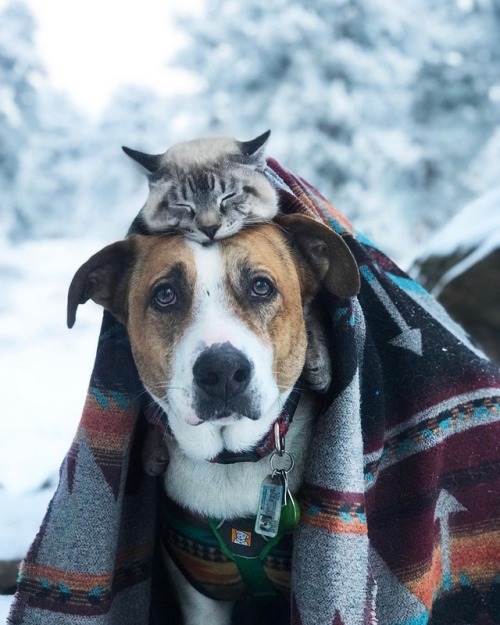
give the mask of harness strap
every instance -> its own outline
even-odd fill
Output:
[[[258,556],[254,557],[246,557],[234,554],[229,548],[217,529],[217,522],[213,519],[209,519],[209,523],[223,553],[235,563],[244,582],[251,591],[253,596],[261,597],[266,596],[276,596],[276,591],[265,573],[263,566],[262,557]]]
[[[277,535],[273,539],[264,539],[254,531],[252,526],[256,523],[254,518],[235,521],[226,521],[222,523],[212,518],[208,519],[209,524],[218,542],[222,552],[235,563],[242,578],[253,595],[258,597],[271,596],[276,596],[276,589],[267,576],[264,570],[263,562],[271,549],[280,543],[283,537],[298,524],[300,517],[300,509],[297,503],[289,500],[282,509],[279,527]],[[251,546],[252,539],[257,539],[260,546],[263,540],[265,540],[265,545],[256,551],[247,555],[246,552]],[[247,521],[251,529],[243,530],[235,529],[235,525],[241,526],[243,521]],[[238,536],[234,533],[239,531],[241,535],[238,543]]]

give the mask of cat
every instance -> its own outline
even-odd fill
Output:
[[[266,163],[264,149],[271,132],[267,131],[254,139],[244,142],[229,138],[203,138],[174,145],[163,154],[151,155],[125,147],[122,148],[126,154],[148,171],[149,197],[131,226],[129,233],[150,234],[174,231],[205,245],[233,235],[249,224],[272,220],[279,211],[278,194],[265,175]],[[308,345],[302,379],[307,388],[320,393],[327,392],[331,381],[331,364],[327,338],[319,309],[313,307],[305,311]],[[154,476],[162,474],[168,461],[166,447],[158,430],[152,429],[146,438],[143,454],[144,465],[147,473]]]
[[[251,141],[242,142],[229,138],[203,138],[174,145],[161,155],[149,155],[123,146],[123,151],[148,171],[149,196],[132,227],[134,231],[149,233],[175,231],[202,244],[207,244],[233,235],[247,224],[271,220],[278,213],[278,199],[277,192],[268,180],[264,172],[266,165],[264,149],[270,135],[269,130]]]

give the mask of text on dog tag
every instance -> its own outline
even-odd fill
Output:
[[[261,486],[259,503],[255,525],[255,532],[263,536],[274,538],[278,532],[281,513],[285,491],[285,484],[282,476],[278,473],[274,475],[268,475],[263,481]]]

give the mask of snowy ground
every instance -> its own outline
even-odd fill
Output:
[[[11,596],[1,596],[0,594],[0,623],[5,623],[8,615],[12,598]]]
[[[65,316],[67,288],[76,269],[93,253],[99,250],[106,241],[84,240],[34,241],[13,247],[0,240],[0,371],[2,406],[0,424],[0,559],[22,558],[34,538],[56,485],[59,466],[73,438],[80,416],[94,357],[102,310],[91,302],[79,309],[76,326],[71,331],[66,328]],[[1,619],[7,600],[0,596],[0,622],[5,622]]]

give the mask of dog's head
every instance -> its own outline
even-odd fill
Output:
[[[239,452],[252,447],[271,427],[281,407],[303,369],[307,344],[303,311],[321,286],[339,297],[352,297],[359,289],[359,275],[354,259],[341,237],[323,225],[306,217],[294,215],[276,218],[277,224],[258,224],[207,248],[176,235],[134,237],[108,246],[89,259],[77,272],[70,286],[68,302],[68,326],[73,326],[77,305],[91,299],[106,308],[127,327],[134,358],[143,383],[154,400],[166,411],[173,434],[184,451],[193,457],[211,459],[223,450]]]

